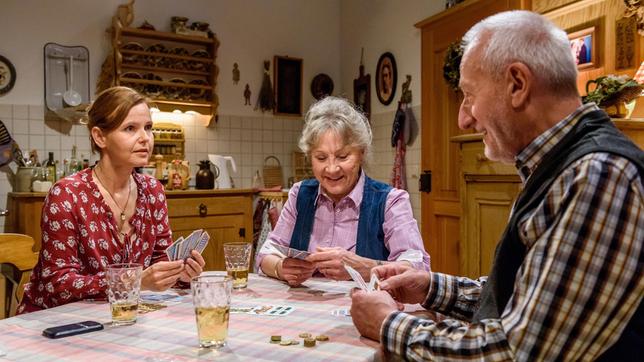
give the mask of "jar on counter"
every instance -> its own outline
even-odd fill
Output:
[[[34,179],[34,167],[18,167],[15,177],[14,191],[19,192],[30,192],[31,190],[32,183]]]

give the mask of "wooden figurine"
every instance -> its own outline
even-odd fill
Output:
[[[249,87],[249,84],[246,84],[245,89],[243,94],[244,96],[245,101],[244,105],[251,105],[250,99],[251,97],[251,91]]]
[[[238,64],[235,62],[233,66],[232,75],[233,73],[233,84],[237,85],[240,79],[240,71],[238,67]]]

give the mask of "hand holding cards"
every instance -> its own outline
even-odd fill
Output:
[[[360,273],[350,266],[346,264],[343,264],[346,270],[354,281],[357,283],[358,287],[364,291],[369,292],[373,291],[380,290],[379,285],[379,281],[375,273],[371,273],[370,282],[367,284],[362,277]]]
[[[170,261],[185,259],[191,257],[191,251],[196,250],[201,254],[209,242],[209,234],[201,229],[193,231],[187,238],[180,237],[172,244],[165,251]]]
[[[279,256],[283,258],[288,258],[286,257],[294,258],[302,260],[306,259],[310,254],[309,252],[292,248],[276,243],[269,239],[266,247],[269,249],[269,253]]]

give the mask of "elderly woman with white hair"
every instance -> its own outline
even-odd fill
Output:
[[[419,269],[429,270],[430,259],[424,248],[417,223],[413,216],[408,193],[369,178],[363,169],[371,155],[372,133],[366,117],[346,100],[334,97],[327,97],[311,106],[305,117],[305,125],[299,144],[303,152],[310,158],[315,178],[296,183],[290,190],[288,200],[273,231],[259,253],[256,261],[263,273],[286,282],[292,286],[299,285],[317,272],[328,278],[336,280],[347,280],[351,278],[344,268],[344,264],[351,266],[360,273],[365,280],[370,280],[371,268],[386,263],[403,263]],[[311,252],[304,260],[280,255],[271,251],[273,243]]]

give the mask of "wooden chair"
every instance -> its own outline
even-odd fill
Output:
[[[22,298],[24,290],[24,284],[29,281],[31,271],[37,263],[38,258],[38,254],[31,249],[34,247],[35,242],[33,238],[27,235],[6,233],[0,233],[0,264],[10,264],[18,271],[19,277],[14,277],[14,273],[5,273],[0,280],[0,295],[4,294],[5,290],[9,291],[8,298],[7,296],[0,298],[0,319],[13,316],[18,305]],[[4,282],[7,279],[13,283],[12,287],[8,289]]]

